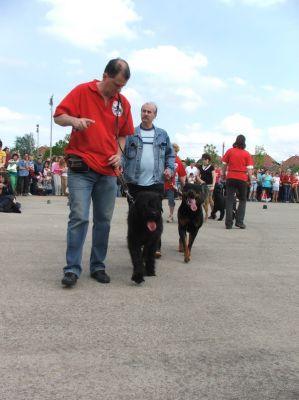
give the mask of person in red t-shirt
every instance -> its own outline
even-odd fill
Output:
[[[114,208],[116,193],[116,178],[120,164],[121,152],[125,143],[126,136],[134,133],[130,104],[120,92],[130,78],[130,71],[128,63],[122,59],[118,58],[109,61],[104,71],[102,81],[96,80],[78,85],[58,105],[54,114],[54,121],[59,125],[72,127],[71,137],[65,152],[69,161],[68,180],[70,211],[67,234],[67,245],[66,258],[67,264],[64,269],[62,284],[68,287],[75,285],[81,273],[81,266],[83,247],[88,228],[90,203],[93,202],[93,226],[92,243],[90,259],[90,276],[101,283],[110,283],[110,278],[105,271],[104,261],[106,257],[110,228],[110,223]]]
[[[253,165],[253,161],[249,152],[245,151],[246,143],[246,138],[242,135],[238,135],[234,144],[224,155],[222,159],[224,166],[223,171],[223,175],[226,176],[226,221],[225,219],[226,229],[231,229],[233,224],[233,206],[236,194],[237,194],[239,201],[239,205],[236,213],[236,217],[235,225],[241,229],[245,229],[244,219],[245,215],[248,184],[250,182]]]
[[[168,200],[169,212],[169,216],[167,220],[168,223],[172,223],[174,219],[173,220],[173,215],[175,207],[175,191],[177,190],[176,183],[176,176],[180,177],[179,178],[181,187],[183,187],[185,183],[186,179],[186,171],[182,163],[181,159],[177,155],[180,149],[178,145],[174,142],[172,145],[176,157],[175,160],[175,172],[173,176],[167,180],[165,180],[164,187],[165,195]]]

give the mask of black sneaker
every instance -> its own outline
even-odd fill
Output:
[[[71,272],[66,272],[61,282],[64,285],[68,287],[74,286],[76,283],[78,278],[77,275]]]
[[[108,274],[106,274],[105,270],[98,270],[91,274],[91,277],[97,281],[101,283],[107,284],[105,283],[110,283],[110,278]]]
[[[226,225],[226,229],[232,229],[232,225]]]

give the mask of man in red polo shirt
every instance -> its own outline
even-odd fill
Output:
[[[93,202],[93,222],[92,245],[90,259],[90,276],[101,283],[110,283],[110,278],[105,271],[104,261],[106,257],[110,228],[110,223],[113,213],[116,194],[116,178],[120,164],[121,150],[124,146],[126,136],[134,133],[130,104],[120,92],[130,78],[130,69],[126,61],[119,58],[109,61],[104,71],[102,81],[96,80],[78,85],[67,95],[57,107],[54,116],[54,121],[59,125],[72,127],[70,141],[65,151],[69,161],[68,181],[70,208],[67,236],[67,245],[66,258],[67,264],[64,268],[64,276],[61,283],[68,287],[75,285],[81,273],[81,266],[83,247],[88,228],[90,203]]]
[[[246,208],[248,182],[250,182],[253,166],[253,161],[249,152],[245,150],[246,144],[245,136],[241,135],[238,135],[234,144],[224,155],[222,159],[224,166],[223,171],[223,175],[226,176],[226,221],[225,219],[226,229],[231,229],[233,224],[233,205],[237,194],[239,201],[239,205],[236,214],[235,226],[241,229],[245,229],[246,227],[244,220]]]

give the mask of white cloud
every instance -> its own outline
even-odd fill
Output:
[[[25,115],[18,112],[13,111],[6,107],[0,106],[0,125],[9,121],[13,121],[18,120],[25,119]]]
[[[64,63],[71,65],[79,65],[81,64],[81,60],[79,59],[64,59],[64,61],[63,59]]]
[[[208,62],[207,57],[198,52],[191,53],[189,54],[185,53],[174,46],[169,45],[167,46],[159,46],[155,48],[147,48],[133,52],[129,60],[130,66],[136,71],[140,71],[155,76],[159,76],[159,79],[167,81],[189,81],[198,77],[198,69],[207,66]]]
[[[185,52],[172,45],[164,46],[161,45],[155,48],[147,48],[133,52],[128,61],[133,72],[144,75],[143,80],[143,87],[139,89],[145,92],[158,102],[165,101],[172,104],[172,107],[180,108],[184,111],[193,112],[205,104],[204,95],[209,94],[213,91],[222,89],[226,87],[225,82],[216,77],[202,75],[202,69],[208,65],[207,57],[199,52]]]
[[[110,39],[130,39],[134,38],[136,34],[132,26],[136,22],[142,18],[135,12],[133,0],[116,0],[108,2],[96,0],[42,0],[50,5],[51,9],[47,12],[46,17],[49,23],[43,30],[53,35],[69,42],[76,46],[92,50],[96,50],[101,47],[104,43]]]
[[[242,78],[238,77],[234,77],[229,80],[231,81],[237,85],[240,86],[245,86],[247,85],[247,81]]]
[[[289,103],[295,102],[299,102],[299,91],[294,90],[290,89],[291,90],[283,89],[278,92],[277,97],[278,100]]]
[[[270,7],[276,5],[283,4],[288,0],[220,0],[221,2],[230,6],[240,5],[253,6],[264,8]]]
[[[255,148],[256,144],[260,143],[262,139],[263,130],[255,127],[252,119],[243,115],[238,113],[233,114],[228,116],[223,119],[220,124],[220,128],[225,134],[230,134],[233,139],[239,134],[243,134],[246,138],[247,147],[249,151],[253,152]]]

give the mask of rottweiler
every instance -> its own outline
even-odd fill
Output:
[[[208,197],[209,193],[208,185],[204,184],[194,184],[186,183],[182,190],[182,201],[178,210],[178,221],[179,243],[179,251],[184,252],[184,260],[186,263],[190,261],[191,249],[199,229],[202,225],[204,220],[202,206]],[[190,234],[187,241],[187,231]]]

